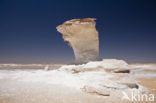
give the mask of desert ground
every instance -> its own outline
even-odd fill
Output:
[[[79,85],[84,82],[76,81],[78,79],[72,79],[72,76],[68,78],[68,73],[66,74],[57,74],[57,76],[51,76],[59,72],[53,72],[51,71],[56,70],[65,64],[50,65],[50,64],[42,65],[44,64],[37,65],[33,64],[21,65],[23,64],[17,65],[12,65],[14,64],[7,65],[1,64],[0,69],[0,103],[155,103],[156,99],[153,101],[136,101],[122,100],[122,95],[120,95],[114,91],[110,96],[106,96],[100,95],[96,93],[91,93],[85,92],[82,87],[79,90]],[[131,75],[136,79],[138,83],[149,90],[149,92],[156,95],[156,64],[130,64],[131,71]],[[27,68],[29,67],[30,69]]]

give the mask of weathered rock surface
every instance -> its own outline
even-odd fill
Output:
[[[99,60],[99,44],[98,33],[95,27],[96,23],[94,18],[87,18],[83,19],[73,19],[65,22],[61,25],[57,26],[57,32],[58,30],[61,34],[62,33],[64,41],[70,42],[69,43],[69,47],[70,45],[73,49],[75,56],[75,62],[78,63],[86,63],[86,62]]]
[[[58,69],[63,72],[65,71],[69,73],[70,73],[76,77],[77,77],[78,81],[80,80],[79,84],[80,83],[81,84],[79,87],[81,90],[90,94],[93,94],[101,96],[109,96],[118,95],[122,96],[122,91],[127,92],[125,93],[129,94],[134,91],[141,94],[145,92],[148,93],[148,90],[142,86],[137,82],[136,78],[134,78],[132,73],[130,72],[131,70],[130,66],[124,61],[123,60],[111,59],[104,59],[101,61],[95,61],[89,62],[85,64],[77,65],[68,65],[62,66],[62,67]]]
[[[103,97],[104,96],[110,98],[111,98],[115,97],[120,99],[123,95],[122,92],[124,92],[130,97],[132,92],[139,93],[139,95],[142,94],[147,94],[149,93],[147,89],[139,84],[134,76],[132,72],[128,73],[121,73],[123,72],[117,73],[113,72],[114,70],[118,70],[123,71],[129,69],[131,70],[130,66],[124,61],[123,60],[109,59],[104,59],[101,61],[94,61],[79,65],[64,65],[56,70],[55,66],[58,66],[56,65],[41,65],[43,69],[37,70],[32,69],[32,70],[27,69],[23,70],[22,67],[27,68],[25,67],[29,67],[40,66],[37,64],[33,64],[26,66],[27,65],[15,64],[1,64],[0,66],[9,68],[12,67],[21,67],[21,69],[13,70],[0,70],[0,79],[1,83],[0,88],[0,96],[3,95],[9,95],[13,95],[9,93],[20,93],[19,88],[17,85],[20,84],[22,89],[23,90],[22,95],[24,94],[31,96],[31,94],[38,95],[34,93],[36,93],[40,94],[45,93],[46,97],[47,92],[44,91],[47,86],[49,88],[45,90],[49,92],[47,93],[53,93],[48,91],[52,89],[51,86],[55,86],[55,90],[57,85],[58,86],[70,87],[74,89],[81,90],[86,93],[95,95]],[[31,84],[32,86],[26,85],[24,84]],[[40,87],[38,88],[36,90],[36,87]],[[37,91],[32,91],[34,89]],[[31,91],[27,94],[28,92],[26,91]],[[48,94],[49,96],[52,94]],[[45,98],[48,100],[50,99]],[[45,70],[43,70],[44,67]],[[32,88],[33,85],[34,88]],[[60,94],[60,92],[57,93]],[[42,85],[44,84],[45,86]]]

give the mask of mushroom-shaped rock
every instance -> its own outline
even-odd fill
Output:
[[[67,21],[62,24],[58,26],[57,27],[57,31],[61,33],[65,42],[66,40],[73,49],[75,56],[75,62],[78,63],[86,63],[86,62],[99,60],[99,44],[98,33],[95,27],[96,23],[94,18],[87,18],[83,19],[74,19]]]

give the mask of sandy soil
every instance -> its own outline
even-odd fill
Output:
[[[15,81],[12,78],[12,77],[7,76],[6,78],[2,79],[0,79],[0,103],[156,103],[156,98],[155,96],[155,101],[151,102],[134,102],[126,100],[122,100],[122,97],[114,93],[113,96],[100,96],[96,94],[91,94],[84,92],[79,89],[74,88],[65,86],[66,85],[58,85],[50,84],[43,82],[37,82],[31,81],[33,79],[29,77],[30,81]],[[151,92],[149,93],[155,94],[156,97],[156,78],[153,76],[151,76],[147,75],[147,71],[144,70],[143,73],[144,76],[142,77],[139,76],[138,81],[140,85],[147,87]],[[138,75],[138,73],[141,73],[142,74],[142,70],[133,71],[135,72],[134,75]],[[154,69],[152,69],[150,70],[146,68],[143,68],[148,70],[148,74],[156,70]],[[6,75],[9,75],[13,73],[14,72],[10,72]],[[42,78],[40,74],[39,76],[36,77]],[[51,75],[52,74],[48,74],[47,76]],[[144,74],[145,71],[146,74]],[[155,71],[154,74],[155,76]]]
[[[49,85],[41,83],[21,82],[16,82],[5,80],[6,81],[2,80],[4,81],[0,81],[1,85],[0,96],[0,103],[118,103],[156,103],[154,102],[132,102],[125,100],[121,100],[121,98],[116,98],[115,96],[112,98],[108,97],[104,97],[86,93],[75,89],[76,88],[71,88],[63,86],[57,85]],[[156,79],[152,78],[152,79],[141,78],[140,80],[139,78],[139,83],[149,88],[152,92],[152,93],[156,93],[153,89],[156,89]],[[9,85],[8,86],[7,88],[5,84]],[[12,87],[14,88],[9,88]],[[14,92],[17,91],[19,92]],[[6,87],[3,87],[4,86]],[[4,88],[6,89],[3,89]]]
[[[156,95],[156,78],[139,78],[138,80],[140,84],[150,89],[152,92],[153,93]]]

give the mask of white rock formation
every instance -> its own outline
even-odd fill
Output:
[[[112,98],[117,96],[120,100],[122,96],[122,92],[125,92],[129,97],[133,91],[138,93],[141,94],[148,94],[148,90],[139,84],[136,79],[135,79],[133,74],[129,73],[118,72],[118,73],[114,72],[114,70],[119,70],[121,71],[129,69],[130,67],[126,62],[122,60],[110,59],[105,59],[102,61],[98,61],[90,62],[86,64],[78,65],[65,65],[57,69],[47,71],[43,70],[43,68],[39,70],[21,70],[23,69],[17,70],[0,70],[0,84],[1,82],[0,89],[0,95],[9,95],[10,91],[8,90],[12,89],[17,88],[17,94],[19,91],[18,86],[12,86],[12,84],[18,83],[22,85],[22,88],[25,87],[24,91],[30,90],[31,92],[29,93],[33,94],[35,91],[33,92],[31,91],[32,87],[28,87],[23,84],[24,83],[33,84],[35,89],[36,87],[35,83],[39,83],[44,84],[51,87],[51,86],[56,85],[71,87],[71,88],[83,91],[86,93],[92,94],[96,94],[98,96],[108,96]],[[44,90],[44,86],[39,85],[41,86],[36,86],[39,87],[39,90]],[[42,94],[44,92],[38,92],[38,94]],[[51,91],[51,88],[49,88],[48,92],[48,94],[50,89]],[[5,92],[5,91],[9,91],[9,92]],[[7,80],[8,82],[5,81]],[[57,88],[56,86],[55,89]],[[26,94],[29,95],[31,94]]]
[[[64,41],[68,41],[70,46],[72,47],[75,55],[76,63],[85,63],[91,61],[95,61],[99,59],[99,44],[98,33],[95,27],[96,23],[94,18],[87,18],[83,19],[73,19],[65,22],[61,25],[57,26],[57,32],[58,30],[61,34],[62,33]]]
[[[122,60],[112,59],[104,59],[101,61],[95,61],[89,62],[85,64],[79,65],[67,65],[63,66],[58,70],[63,72],[65,71],[69,73],[69,74],[72,73],[74,77],[72,78],[76,78],[76,80],[82,85],[76,84],[77,87],[81,88],[81,90],[88,93],[95,94],[103,96],[107,96],[118,95],[122,96],[122,91],[124,91],[127,93],[131,93],[132,91],[137,92],[141,94],[144,92],[148,93],[148,90],[139,84],[130,71],[130,67],[126,62]],[[73,84],[72,82],[71,84]]]

